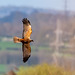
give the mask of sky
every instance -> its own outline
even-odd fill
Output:
[[[65,0],[0,0],[0,7],[3,6],[22,6],[31,7],[38,8],[51,9],[62,10],[66,9],[64,8],[65,6],[63,5],[65,5],[64,1],[65,3]],[[67,0],[67,8],[68,10],[72,10],[75,11],[75,0]]]

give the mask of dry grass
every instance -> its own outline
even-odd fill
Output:
[[[66,71],[62,68],[52,65],[44,64],[40,65],[39,65],[26,68],[24,67],[20,67],[19,72],[18,70],[17,75],[75,75],[75,72],[67,71]]]

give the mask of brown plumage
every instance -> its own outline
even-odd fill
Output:
[[[31,51],[30,42],[32,42],[34,41],[30,39],[30,36],[32,32],[30,21],[26,18],[25,17],[22,21],[23,23],[23,30],[22,39],[17,37],[15,37],[13,38],[14,42],[14,43],[18,43],[21,42],[22,44],[23,57],[23,62],[26,62],[29,58],[31,55]]]

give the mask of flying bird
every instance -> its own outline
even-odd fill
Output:
[[[31,51],[30,42],[35,42],[31,39],[30,38],[32,31],[31,25],[30,21],[26,18],[25,18],[22,20],[23,24],[23,29],[22,38],[16,37],[16,35],[13,39],[14,43],[20,43],[21,41],[22,45],[23,57],[23,61],[24,63],[28,60],[31,55]]]

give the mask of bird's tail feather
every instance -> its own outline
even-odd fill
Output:
[[[15,36],[13,39],[14,43],[20,43],[21,41],[19,40],[21,39]]]

